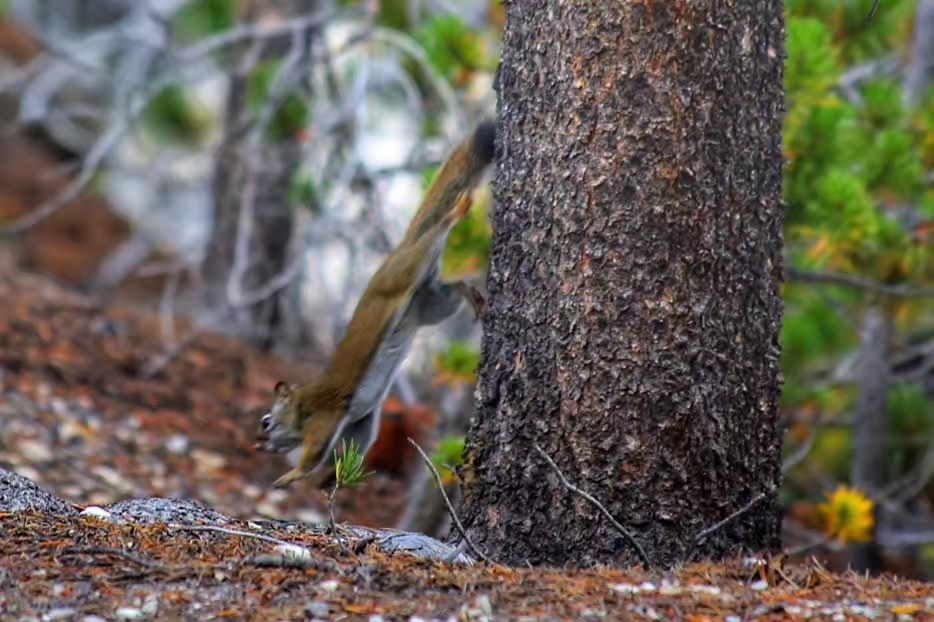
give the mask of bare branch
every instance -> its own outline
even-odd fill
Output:
[[[622,534],[636,552],[642,562],[645,569],[649,569],[651,565],[648,556],[630,532],[617,521],[602,504],[591,495],[569,482],[561,471],[551,458],[542,450],[538,444],[533,445],[537,451],[555,472],[563,486],[570,491],[579,495],[595,506],[613,526],[614,528]]]
[[[901,531],[893,532],[885,531],[876,535],[876,541],[880,546],[898,548],[898,547],[921,546],[934,543],[934,528],[929,530]]]
[[[809,271],[790,267],[785,268],[787,280],[802,283],[819,283],[837,285],[861,290],[885,296],[897,298],[919,298],[934,297],[934,288],[918,288],[900,285],[889,285],[868,278],[852,275]]]
[[[884,57],[871,60],[853,67],[848,70],[842,75],[836,88],[845,99],[853,105],[862,105],[862,98],[859,91],[861,85],[871,80],[889,76],[896,75],[900,67],[901,60],[895,55],[889,55]]]
[[[113,123],[105,133],[95,144],[85,158],[82,164],[80,174],[59,193],[35,209],[11,224],[0,229],[0,235],[13,235],[21,233],[40,222],[77,198],[91,181],[106,157],[129,129],[131,124],[128,119],[121,117]]]
[[[255,196],[255,176],[252,170],[246,173],[246,183],[241,199],[241,208],[238,217],[238,226],[234,262],[227,284],[227,294],[228,304],[235,309],[247,307],[263,301],[285,287],[301,272],[303,265],[303,254],[301,253],[282,271],[256,290],[245,292],[242,288],[242,281],[247,269],[249,241],[252,233],[252,221]]]
[[[919,494],[928,484],[934,474],[934,438],[930,438],[925,453],[918,465],[910,474],[890,484],[886,489],[886,494],[898,503],[904,503]]]
[[[757,495],[745,505],[714,525],[699,532],[695,537],[695,545],[699,544],[708,537],[715,533],[749,512],[759,503],[776,492],[773,488]]]
[[[300,68],[307,42],[307,34],[305,29],[311,26],[306,26],[292,30],[291,46],[281,68],[269,89],[269,93],[249,139],[245,187],[242,195],[238,220],[234,260],[227,286],[227,296],[229,304],[236,308],[251,306],[268,298],[288,285],[300,273],[303,266],[303,252],[297,251],[295,260],[281,272],[255,291],[243,292],[242,282],[249,263],[249,250],[255,206],[256,190],[255,172],[258,164],[262,134],[287,92],[291,77]]]
[[[815,442],[818,430],[821,426],[822,419],[824,414],[823,409],[816,414],[811,424],[808,437],[805,441],[782,465],[781,471],[783,475],[787,473],[803,461],[812,450]]]
[[[171,272],[166,281],[159,305],[161,335],[165,346],[170,348],[176,344],[175,325],[174,319],[175,313],[175,302],[183,266],[180,262],[176,269]]]
[[[233,29],[212,37],[204,39],[178,52],[177,57],[180,62],[184,63],[196,61],[214,52],[239,43],[274,38],[300,31],[323,26],[335,18],[338,14],[328,11],[291,18],[281,23],[273,24],[252,23],[239,26]],[[346,12],[348,17],[353,17],[362,11],[358,9]]]
[[[871,23],[874,17],[881,2],[881,0],[875,0],[866,19],[867,25]]]
[[[806,543],[783,551],[783,553],[789,556],[797,556],[815,549],[822,548],[832,541],[832,536],[825,535]]]
[[[457,530],[473,554],[489,564],[493,565],[497,564],[472,543],[467,534],[465,529],[456,514],[452,506],[444,489],[444,485],[438,472],[427,455],[418,444],[410,437],[406,439],[419,453],[428,469],[432,472],[440,493],[443,497],[447,506],[453,522]]]

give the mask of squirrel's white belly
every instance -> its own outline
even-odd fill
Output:
[[[356,421],[371,413],[382,404],[389,392],[396,373],[407,354],[419,327],[417,323],[411,320],[406,313],[396,326],[389,338],[381,345],[364,377],[353,396],[348,410],[351,421]]]

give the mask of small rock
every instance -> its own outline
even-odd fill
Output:
[[[159,606],[159,596],[153,594],[146,597],[142,606],[142,612],[148,616],[154,616],[158,612]]]
[[[280,554],[283,558],[295,560],[310,560],[312,557],[311,551],[304,547],[292,544],[283,544],[275,547],[274,551]]]
[[[51,461],[54,456],[52,451],[47,444],[35,439],[20,439],[17,445],[17,448],[20,454],[24,456],[30,463],[42,463]]]
[[[129,493],[133,491],[133,486],[116,470],[110,467],[102,465],[98,465],[90,468],[92,473],[115,489],[121,491]]]
[[[134,620],[143,619],[147,617],[145,613],[140,608],[134,607],[120,607],[115,611],[115,615],[118,619],[127,620]]]
[[[82,511],[81,515],[87,516],[91,516],[99,519],[108,521],[112,519],[113,515],[109,512],[101,507],[97,506],[89,506]]]
[[[86,428],[79,422],[73,419],[66,419],[59,427],[59,434],[62,440],[67,443],[72,443],[84,439],[85,437]]]
[[[48,610],[42,617],[42,621],[49,621],[69,618],[73,617],[76,612],[75,609],[68,607],[58,607]]]
[[[175,434],[166,440],[165,446],[168,451],[173,454],[180,455],[184,454],[189,449],[189,438],[183,434]]]
[[[265,500],[266,502],[274,504],[280,504],[286,501],[289,497],[289,493],[284,490],[280,489],[274,489],[266,491]]]
[[[320,588],[327,592],[332,593],[338,589],[341,584],[336,580],[327,580],[319,584]]]
[[[242,492],[245,497],[249,499],[256,499],[262,496],[263,492],[261,488],[254,484],[245,484],[242,488]]]
[[[319,601],[313,601],[305,605],[304,610],[305,615],[316,618],[327,619],[330,615],[330,609],[327,603]]]
[[[751,584],[750,588],[756,591],[761,591],[765,590],[769,587],[767,582],[763,580],[759,580]]]
[[[324,516],[318,511],[311,509],[303,509],[296,512],[296,518],[302,522],[314,524],[323,524],[326,520]]]
[[[475,606],[484,614],[488,616],[492,616],[492,606],[489,597],[484,594],[480,594],[475,600]]]
[[[275,504],[268,502],[259,501],[255,506],[255,512],[268,516],[276,516],[280,514],[281,509]]]
[[[205,473],[222,469],[226,465],[227,461],[225,455],[213,451],[197,448],[190,451],[190,456],[195,462],[196,470],[200,472]]]

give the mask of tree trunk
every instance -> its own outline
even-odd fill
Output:
[[[259,347],[292,353],[300,349],[306,336],[301,317],[300,278],[293,278],[288,285],[250,304],[239,304],[229,298],[228,284],[233,278],[247,297],[268,287],[271,282],[287,273],[290,263],[298,260],[299,249],[294,249],[293,238],[295,225],[288,195],[292,179],[300,164],[302,146],[295,137],[287,137],[276,141],[263,140],[257,145],[249,140],[250,133],[243,131],[248,115],[246,98],[247,75],[233,75],[225,113],[225,138],[219,149],[213,185],[215,208],[213,231],[203,267],[202,319],[214,328],[248,340]],[[251,196],[252,217],[247,224],[249,240],[244,271],[239,275],[234,268],[241,213]],[[289,45],[289,36],[269,42],[261,54],[262,58],[281,57]],[[320,0],[296,0],[288,7],[292,14],[312,12],[318,5]],[[258,19],[259,3],[245,2],[243,10],[243,22]],[[262,132],[264,128],[255,127],[251,131]]]
[[[498,79],[501,124],[489,276],[489,319],[485,326],[475,414],[465,447],[463,517],[476,543],[499,561],[511,564],[625,564],[638,560],[624,538],[584,499],[566,490],[533,447],[538,443],[572,482],[596,497],[635,537],[654,561],[667,566],[690,557],[695,535],[780,484],[780,437],[777,421],[782,226],[781,192],[784,32],[780,0],[639,3],[595,0],[584,3],[527,0],[507,2],[504,48]],[[775,549],[780,545],[780,516],[776,495],[771,494],[704,540],[695,552],[705,557]]]
[[[890,322],[883,308],[876,306],[868,306],[865,311],[861,327],[859,357],[858,394],[853,424],[851,485],[867,493],[874,494],[881,490],[887,481],[887,454],[889,447],[888,438],[887,398],[889,386],[889,356]],[[877,572],[882,570],[881,551],[874,539],[868,543],[854,545],[851,550],[850,566],[857,572]],[[884,519],[882,508],[877,503],[874,508],[874,525],[878,526],[880,520]]]
[[[906,103],[910,106],[917,106],[927,94],[929,88],[934,79],[934,0],[919,0],[916,10],[914,28],[914,33],[911,51],[911,61],[905,71],[904,84]]]

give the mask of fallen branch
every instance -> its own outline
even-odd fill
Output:
[[[407,438],[408,442],[418,451],[427,467],[431,471],[438,486],[440,493],[444,499],[453,522],[457,530],[473,554],[489,564],[496,565],[493,561],[471,542],[467,534],[465,529],[458,518],[450,501],[446,493],[440,476],[437,470],[431,462],[428,456],[416,442],[411,438]]]
[[[133,554],[125,550],[116,548],[92,547],[66,547],[56,551],[60,555],[90,555],[94,556],[105,555],[116,556],[146,568],[163,571],[169,571],[173,569],[169,566],[148,560]]]
[[[339,574],[343,574],[340,568],[336,563],[310,558],[288,556],[272,555],[259,555],[245,558],[239,562],[240,565],[251,566],[258,568],[305,569],[311,569],[323,571],[335,572]]]
[[[561,471],[550,457],[535,443],[534,447],[555,472],[563,486],[569,490],[581,496],[595,506],[613,526],[618,531],[623,535],[638,555],[645,569],[649,569],[651,564],[647,555],[644,550],[635,539],[633,535],[615,519],[603,505],[588,493],[569,482]]]
[[[277,545],[284,546],[297,546],[293,544],[283,540],[261,534],[254,533],[226,528],[217,526],[205,525],[173,525],[172,528],[184,531],[210,531],[234,536],[250,538]]]

